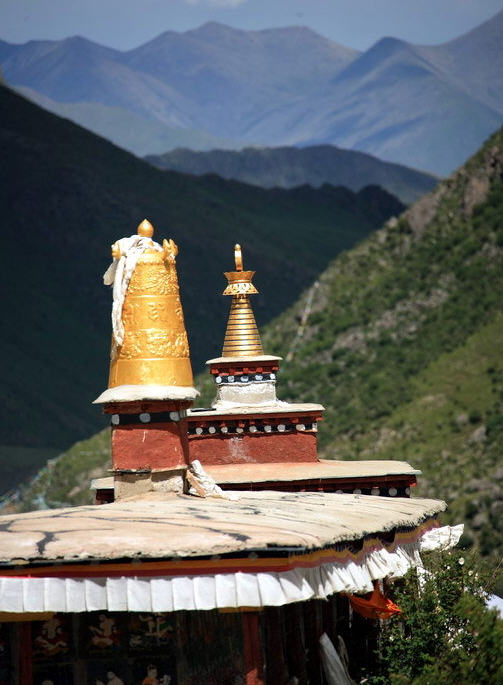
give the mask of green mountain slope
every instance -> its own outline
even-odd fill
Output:
[[[263,293],[256,298],[258,320],[264,323],[289,305],[334,255],[367,235],[387,217],[402,210],[403,205],[381,189],[368,187],[358,193],[328,186],[316,190],[306,187],[293,190],[265,190],[213,177],[201,179],[171,172],[162,172],[74,124],[50,114],[6,88],[0,86],[0,210],[3,244],[0,261],[0,284],[3,295],[3,334],[0,344],[3,365],[0,412],[0,470],[2,488],[7,489],[23,478],[47,456],[46,450],[58,451],[104,426],[101,412],[90,404],[106,385],[111,293],[100,278],[110,262],[109,246],[117,239],[135,232],[139,222],[146,216],[156,225],[158,239],[173,237],[181,248],[178,260],[182,295],[194,366],[197,371],[206,358],[217,355],[227,316],[227,303],[207,294],[217,292],[225,281],[221,271],[232,263],[232,247],[237,240],[243,244],[247,264],[260,266],[259,288]],[[266,301],[264,292],[276,292],[274,301]],[[23,456],[11,448],[31,448]]]
[[[305,184],[318,187],[326,183],[341,185],[356,191],[370,184],[380,186],[397,197],[406,204],[410,204],[436,185],[437,180],[434,176],[400,165],[382,161],[370,155],[352,150],[344,150],[328,144],[304,148],[289,147],[267,148],[249,147],[238,151],[217,149],[203,152],[180,148],[161,155],[150,155],[145,159],[159,168],[200,175],[210,173],[215,173],[225,178],[238,180],[268,188],[275,187],[289,188]]]
[[[501,353],[503,342],[503,134],[501,129],[464,167],[401,216],[353,250],[338,257],[313,288],[310,312],[305,312],[310,293],[266,329],[265,344],[268,351],[290,354],[291,361],[282,367],[281,385],[285,399],[320,401],[328,407],[321,434],[323,456],[348,459],[375,458],[407,459],[423,471],[421,493],[446,499],[450,504],[448,519],[467,522],[467,542],[476,540],[485,554],[503,552],[503,470],[500,461],[503,438],[503,363]],[[308,318],[302,337],[298,336],[298,316]]]
[[[20,489],[14,488],[0,497],[0,510],[9,511],[29,511],[35,509],[94,503],[94,494],[90,489],[92,479],[109,476],[110,458],[110,430],[106,428],[87,439],[77,442],[62,454],[47,461],[33,476],[22,483]]]

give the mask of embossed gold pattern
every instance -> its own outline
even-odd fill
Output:
[[[148,302],[142,302],[143,299],[130,297],[125,303],[123,309],[123,321],[126,330],[146,329],[172,326],[174,330],[185,331],[182,307],[179,298],[173,295],[163,296],[151,295]]]
[[[131,278],[128,288],[128,295],[138,295],[142,296],[151,293],[157,295],[179,295],[179,288],[176,270],[175,262],[164,262],[162,253],[152,250],[147,250],[143,254],[139,261]]]
[[[189,349],[187,335],[185,331],[177,332],[158,329],[146,329],[148,330],[126,331],[124,342],[121,348],[121,356],[125,359],[156,359],[189,357]]]
[[[122,311],[122,319],[124,326],[124,340],[110,366],[109,388],[123,385],[155,385],[191,387],[193,382],[189,348],[180,298],[176,265],[177,245],[171,240],[163,240],[163,251],[147,248],[139,258],[129,283]],[[147,237],[152,237],[154,228],[146,219],[138,228],[138,234]]]
[[[251,294],[256,294],[259,292],[251,282],[251,279],[256,272],[250,271],[252,272],[237,272],[241,275],[249,275],[250,281],[236,280],[231,280],[235,272],[224,272],[229,281],[228,285],[223,292],[224,295]]]
[[[222,294],[233,296],[222,353],[222,357],[238,357],[263,355],[263,349],[250,301],[248,296],[258,292],[252,282],[255,271],[243,271],[242,251],[240,245],[235,244],[235,259],[236,271],[224,273],[229,283]]]

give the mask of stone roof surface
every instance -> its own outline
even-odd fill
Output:
[[[225,465],[205,465],[203,469],[219,484],[295,481],[304,480],[351,479],[393,476],[402,475],[420,475],[421,471],[413,469],[407,462],[378,460],[356,461],[319,460],[318,462],[266,463],[256,464],[244,463]]]
[[[237,501],[151,492],[138,499],[123,500],[109,504],[49,510],[0,516],[0,563],[11,565],[34,562],[109,561],[116,559],[159,559],[186,558],[288,548],[291,552],[319,549],[341,542],[361,539],[367,535],[390,531],[400,526],[413,527],[446,509],[445,502],[425,499],[393,498],[327,493],[284,493],[264,491],[258,492],[236,493]]]
[[[318,404],[310,403],[293,404],[277,400],[276,402],[267,404],[239,405],[226,407],[220,406],[214,409],[194,410],[189,409],[187,413],[189,420],[201,418],[219,418],[223,416],[237,416],[277,414],[295,414],[305,412],[310,413],[323,411],[324,407]]]
[[[297,462],[267,463],[246,463],[215,465],[205,465],[204,470],[220,485],[231,485],[235,483],[273,483],[299,481],[313,481],[320,480],[320,483],[335,479],[382,478],[400,476],[416,476],[421,474],[420,470],[415,469],[406,462],[381,460],[351,461],[320,460],[316,462],[301,463]],[[114,479],[112,475],[104,478],[93,479],[91,483],[91,489],[95,490],[100,489],[112,490],[114,486]]]

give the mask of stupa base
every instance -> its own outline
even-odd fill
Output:
[[[161,471],[137,472],[121,472],[119,471],[114,474],[114,491],[115,501],[132,497],[136,497],[144,494],[148,492],[159,492],[183,494],[185,486],[185,477],[186,467]]]
[[[126,402],[148,400],[193,400],[197,398],[199,393],[195,388],[188,386],[153,385],[122,385],[109,388],[100,395],[92,404],[104,404],[118,402]]]

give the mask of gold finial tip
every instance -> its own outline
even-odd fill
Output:
[[[241,271],[243,270],[243,266],[242,253],[240,244],[235,244],[234,250],[235,256],[235,263],[236,269],[237,271]]]
[[[137,231],[138,235],[151,238],[154,232],[154,228],[152,224],[145,218],[139,225]]]

